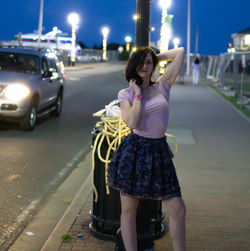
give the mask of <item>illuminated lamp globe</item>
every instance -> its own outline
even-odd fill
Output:
[[[79,23],[80,19],[78,14],[74,12],[73,12],[69,14],[67,18],[68,22],[72,25],[77,25]]]
[[[164,9],[169,8],[171,4],[171,0],[160,0],[160,5],[162,9]]]

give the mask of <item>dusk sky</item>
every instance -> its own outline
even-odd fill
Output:
[[[67,16],[69,12],[77,12],[80,16],[81,20],[77,34],[77,40],[82,42],[91,47],[95,44],[100,45],[102,41],[101,27],[107,25],[110,29],[110,33],[108,39],[108,43],[114,42],[123,43],[126,35],[131,35],[134,42],[135,36],[135,23],[131,16],[136,13],[136,0],[119,1],[111,0],[44,0],[43,34],[49,32],[55,25],[64,32],[71,33],[71,28],[67,21]],[[197,23],[199,23],[199,54],[217,55],[226,51],[228,43],[231,42],[231,34],[250,27],[250,0],[211,0],[207,1],[203,0],[191,0],[191,52],[195,51],[195,35]],[[8,1],[1,1],[0,16],[0,40],[10,40],[21,31],[24,34],[33,32],[38,29],[39,12],[40,0],[10,0]],[[181,45],[186,48],[187,26],[187,0],[172,0],[172,4],[167,13],[174,15],[173,22],[173,35],[181,39]],[[156,43],[160,38],[161,14],[161,9],[159,5],[159,0],[152,0],[151,5],[151,26],[155,26],[155,31],[151,33],[151,40]],[[172,41],[169,48],[173,47]]]

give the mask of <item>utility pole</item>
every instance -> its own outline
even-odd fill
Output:
[[[186,73],[189,77],[190,73],[190,16],[191,12],[190,14],[191,6],[190,7],[191,3],[191,0],[188,0],[188,15],[187,30],[187,55],[186,53],[187,57],[187,68]]]
[[[43,5],[43,0],[40,0],[40,8],[39,21],[38,36],[39,34],[38,39],[38,47],[40,47],[41,41],[42,30],[43,20],[43,7],[44,3]]]
[[[199,36],[199,23],[197,23],[196,36],[196,40],[195,53],[196,57],[198,54],[198,50]]]
[[[138,18],[136,20],[136,41],[135,43],[137,48],[145,46],[148,46],[149,42],[149,33],[150,13],[150,0],[137,0],[136,13],[136,14]]]

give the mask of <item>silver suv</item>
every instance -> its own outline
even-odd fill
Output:
[[[59,116],[61,112],[63,99],[63,95],[65,76],[62,70],[62,64],[58,59],[54,52],[36,49],[14,48],[0,48],[0,120],[9,120],[19,122],[22,129],[31,131],[33,130],[38,117],[50,113]]]

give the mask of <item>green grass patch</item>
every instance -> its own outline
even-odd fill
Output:
[[[241,108],[239,104],[237,104],[237,98],[234,96],[229,96],[225,95],[222,91],[212,84],[211,81],[205,81],[202,83],[204,83],[214,90],[225,99],[231,103],[238,109],[242,112],[248,117],[250,117],[250,111],[242,105]]]
[[[246,91],[250,91],[250,83],[244,83],[243,86],[243,90]]]
[[[72,238],[70,234],[68,233],[66,233],[61,236],[64,241],[68,240]]]

